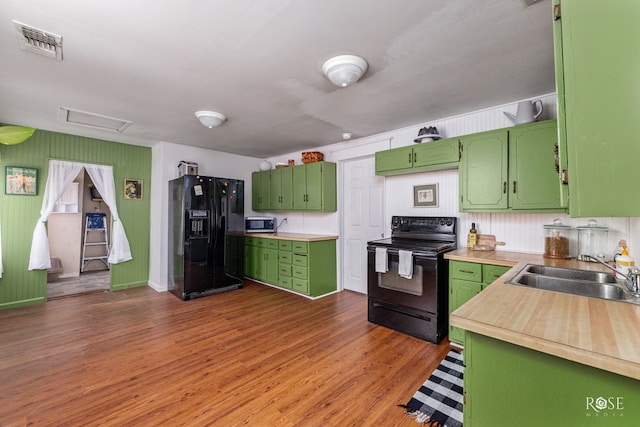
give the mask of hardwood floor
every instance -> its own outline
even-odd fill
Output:
[[[266,426],[417,426],[416,422],[395,405],[406,403],[448,352],[448,340],[436,345],[366,322],[366,296],[346,291],[314,301],[249,281],[243,289],[184,302],[169,293],[158,293],[146,287],[112,293],[104,292],[50,301],[43,305],[0,312],[0,426],[135,426],[210,426],[260,425]]]

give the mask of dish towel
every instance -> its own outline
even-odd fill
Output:
[[[376,247],[375,271],[381,273],[386,273],[388,270],[388,264],[387,249],[382,247]]]
[[[399,256],[398,271],[398,275],[406,279],[411,279],[413,272],[413,256],[411,251],[399,250],[398,252]]]

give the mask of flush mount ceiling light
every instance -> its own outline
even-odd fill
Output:
[[[217,127],[223,123],[227,119],[223,114],[211,111],[197,111],[195,114],[199,121],[205,126],[209,128]]]
[[[366,71],[368,67],[367,62],[361,57],[353,55],[340,55],[328,59],[323,65],[322,70],[329,80],[337,86],[342,87],[346,87],[358,81]]]

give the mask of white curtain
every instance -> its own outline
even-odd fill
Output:
[[[123,262],[132,259],[127,238],[118,216],[115,200],[115,188],[113,177],[112,167],[70,162],[55,160],[50,160],[48,174],[40,217],[36,225],[33,236],[28,270],[47,269],[51,267],[48,239],[45,224],[53,210],[57,201],[61,196],[66,188],[84,167],[85,167],[105,202],[109,206],[114,223],[112,242],[112,248],[108,260],[111,263]]]
[[[124,262],[132,259],[129,243],[123,226],[119,218],[116,203],[115,187],[112,168],[111,166],[93,165],[85,164],[84,166],[102,198],[111,211],[112,225],[112,244],[109,252],[108,263],[115,264]]]

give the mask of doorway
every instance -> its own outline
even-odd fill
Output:
[[[108,245],[85,245],[85,235],[88,242],[110,241],[110,212],[86,171],[83,167],[72,183],[66,187],[48,220],[49,246],[52,266],[47,275],[47,299],[51,299],[100,291],[108,291],[110,287],[110,271],[106,258]],[[86,232],[87,214],[104,214],[105,231]],[[104,254],[105,259],[99,259]]]
[[[382,238],[385,230],[384,217],[384,177],[375,175],[375,156],[343,161],[343,195],[343,234],[342,243],[343,263],[341,269],[343,288],[367,295],[367,242],[373,240]]]

